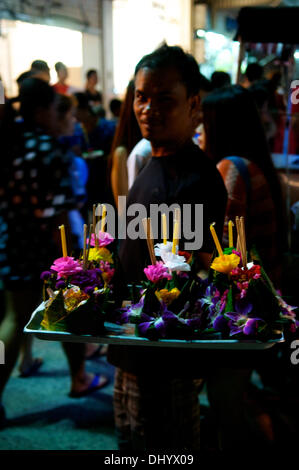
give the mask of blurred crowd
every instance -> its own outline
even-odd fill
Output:
[[[2,163],[0,183],[0,265],[3,284],[0,320],[0,336],[6,347],[7,362],[0,380],[0,426],[4,425],[5,415],[1,400],[2,392],[20,353],[20,372],[24,377],[34,373],[42,364],[42,358],[33,358],[31,340],[23,337],[23,327],[40,300],[41,288],[40,273],[51,265],[54,259],[62,255],[56,227],[63,223],[68,227],[69,243],[74,254],[82,249],[82,225],[90,218],[92,205],[101,202],[113,204],[118,210],[118,197],[128,195],[137,177],[150,162],[153,149],[151,140],[142,132],[133,104],[136,99],[135,80],[130,80],[124,98],[114,97],[105,110],[103,96],[99,88],[99,76],[96,70],[87,71],[84,90],[78,91],[69,83],[67,66],[60,62],[56,62],[57,82],[51,86],[49,68],[45,61],[37,60],[16,80],[20,91],[15,98],[7,99],[1,110],[0,125]],[[282,198],[278,180],[269,152],[283,153],[286,114],[288,104],[281,86],[282,75],[278,69],[265,71],[257,63],[248,65],[241,85],[232,85],[230,75],[222,71],[215,71],[209,79],[198,72],[196,98],[200,105],[192,123],[192,140],[216,165],[225,185],[228,197],[224,222],[223,243],[227,245],[227,220],[243,214],[247,220],[248,244],[255,243],[270,276],[277,288],[281,288],[281,256],[286,245],[283,217]],[[78,397],[99,389],[108,382],[102,374],[92,375],[85,372],[86,357],[101,353],[97,346],[89,347],[64,343],[64,350],[69,362],[71,381],[71,396]],[[298,120],[294,119],[290,128],[289,153],[299,154]],[[278,386],[277,377],[262,363],[259,373],[268,386]],[[272,432],[265,430],[265,440],[273,440]],[[170,117],[165,112],[165,123],[171,125]],[[271,365],[279,367],[275,357]]]

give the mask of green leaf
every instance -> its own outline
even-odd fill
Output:
[[[102,311],[100,306],[96,306],[92,296],[79,306],[70,312],[69,312],[65,320],[68,331],[77,334],[86,334],[95,335],[103,333],[105,331],[104,324],[105,315]]]
[[[233,288],[232,285],[229,289],[226,302],[226,305],[223,313],[229,312],[233,312],[234,310],[233,292]]]
[[[64,299],[63,294],[61,290],[59,290],[58,293],[48,300],[48,302],[44,312],[44,317],[41,324],[45,329],[57,331],[60,326],[57,323],[65,317],[67,313],[64,306]]]

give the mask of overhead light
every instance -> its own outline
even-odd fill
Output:
[[[295,60],[299,60],[299,50],[297,50],[294,52],[294,56]]]

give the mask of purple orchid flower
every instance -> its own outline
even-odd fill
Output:
[[[201,307],[208,306],[209,318],[214,317],[217,304],[221,298],[221,295],[218,289],[212,284],[206,288],[205,294],[203,298],[199,300]]]
[[[150,322],[144,322],[138,325],[138,332],[140,336],[145,337],[146,337],[147,333],[147,331],[153,323],[152,321]]]
[[[161,337],[165,337],[167,336],[167,332],[169,329],[171,327],[178,323],[178,317],[173,313],[165,309],[165,310],[161,317],[155,320],[154,325],[156,329]]]
[[[216,331],[223,332],[227,329],[228,323],[227,319],[223,316],[225,315],[218,315],[215,319],[213,323],[213,327]]]
[[[252,311],[253,305],[245,298],[241,298],[237,300],[236,300],[235,304],[236,312],[243,315],[247,315]]]
[[[195,329],[199,329],[202,325],[202,319],[201,315],[195,315],[190,318],[184,320],[185,325],[189,328],[193,330]]]
[[[72,284],[76,285],[76,286],[80,287],[81,290],[84,290],[89,287],[93,289],[97,286],[99,288],[103,286],[103,282],[101,276],[102,271],[98,268],[94,268],[96,269],[84,270],[80,271],[73,275],[71,280]]]
[[[246,335],[254,335],[258,332],[259,322],[264,322],[264,320],[260,318],[249,318],[245,315],[240,313],[233,312],[229,312],[225,314],[231,321],[229,322],[230,332],[230,336],[237,334],[242,333]]]

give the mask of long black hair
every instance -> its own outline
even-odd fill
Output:
[[[271,193],[275,206],[277,217],[278,226],[283,227],[283,209],[281,188],[277,174],[272,161],[261,119],[253,97],[249,91],[238,85],[235,85],[214,91],[204,99],[202,104],[204,125],[206,137],[206,148],[205,150],[209,157],[213,159],[216,164],[225,157],[232,156],[238,156],[243,157],[256,164],[263,173],[269,185]],[[285,246],[285,236],[281,234],[279,242]]]
[[[26,78],[22,83],[20,89],[19,99],[21,104],[20,109],[20,113],[24,120],[24,123],[28,126],[34,125],[35,119],[35,115],[38,108],[42,108],[46,109],[50,107],[51,104],[55,102],[57,96],[54,89],[48,84],[44,81],[38,78],[32,78]]]

